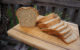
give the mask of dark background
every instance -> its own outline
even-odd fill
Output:
[[[78,25],[80,29],[80,1],[78,0],[0,0],[0,50],[37,50],[37,49],[32,47],[28,45],[25,45],[25,44],[14,39],[10,37],[9,38],[7,34],[7,30],[8,30],[14,26],[19,23],[17,18],[15,14],[16,10],[21,7],[25,6],[26,8],[28,6],[36,8],[39,12],[40,15],[48,15],[48,14],[53,12],[57,14],[61,17],[62,20],[64,20],[78,24]]]

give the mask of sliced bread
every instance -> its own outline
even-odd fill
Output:
[[[53,17],[51,20],[41,23],[38,24],[38,27],[41,28],[47,28],[58,23],[60,23],[60,18],[58,17],[54,19]]]
[[[16,12],[16,16],[18,17],[20,25],[26,27],[34,27],[35,26],[38,14],[38,12],[35,8],[29,7],[23,7],[19,8]]]
[[[62,24],[62,26],[57,28],[56,30],[60,32],[61,31],[68,27],[68,23],[65,23],[65,21],[63,26]]]
[[[78,37],[75,33],[71,33],[73,34],[65,39],[62,39],[64,42],[68,44],[73,42],[78,39]]]
[[[56,29],[62,26],[63,24],[64,26],[64,22],[62,20],[61,22],[55,25],[51,26],[47,28],[42,28],[41,30],[49,34],[53,34],[58,35],[60,34],[57,34]]]
[[[39,19],[36,21],[40,23],[45,22],[57,17],[57,15],[53,13],[52,13],[47,16],[37,18]]]
[[[72,35],[72,29],[71,31],[65,34],[64,34],[63,38],[65,39],[71,35]]]
[[[46,16],[39,15],[37,18],[37,22],[44,17]]]
[[[63,30],[58,33],[61,35],[63,35],[69,32],[70,30],[71,32],[71,28],[69,26]]]
[[[68,26],[68,27],[66,27],[65,29],[63,28],[63,30],[59,31],[57,29],[63,25],[64,25],[62,21],[60,24],[59,23],[53,26],[53,27],[50,27],[45,29],[45,28],[41,29],[42,31],[47,32],[48,34],[54,34],[59,36],[64,36],[66,34],[71,31],[71,28]],[[61,24],[62,23],[62,24]],[[59,26],[58,26],[59,25]],[[61,25],[61,26],[60,26]]]
[[[48,29],[52,29],[53,30],[58,28],[64,25],[64,21],[60,21],[62,22],[56,24],[49,27],[48,28]]]
[[[57,36],[60,37],[58,38],[65,39],[72,35],[72,30],[67,33],[61,36]]]

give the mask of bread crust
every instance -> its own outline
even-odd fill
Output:
[[[64,41],[64,39],[60,39],[63,40],[63,42],[67,44],[70,44],[76,41],[79,37],[77,36],[78,37],[74,40],[68,43]]]
[[[65,24],[64,23],[62,20],[61,22],[63,22],[62,24],[51,30],[55,30],[61,26]]]
[[[22,10],[23,9],[27,9],[25,10],[29,9],[33,9],[36,13],[37,16],[39,16],[39,12],[34,8],[30,7],[22,7],[18,9],[17,8],[16,15],[19,19],[19,16],[17,15],[18,11]]]
[[[18,18],[20,18],[18,14],[19,11],[23,10],[27,10],[32,9],[34,11],[35,11],[36,16],[35,17],[37,20],[37,16],[39,16],[38,12],[35,8],[29,7],[22,7],[18,9],[17,8],[16,15],[18,19],[20,24],[21,24],[21,20]],[[36,25],[36,20],[35,22]],[[23,26],[22,24],[21,26]],[[33,27],[33,26],[32,25],[32,27]]]
[[[42,28],[41,31],[48,33],[48,34],[59,35],[57,31],[56,30],[57,28],[65,24],[64,23],[62,20],[61,22],[63,22],[62,24],[53,29]]]
[[[61,34],[59,35],[64,35],[69,32],[71,31],[71,27],[68,31]]]
[[[40,30],[49,34],[59,36],[61,38],[65,38],[61,36],[63,36],[67,33],[71,31],[71,29],[68,31],[61,34],[57,31],[55,29],[51,30],[53,29],[42,29]]]
[[[59,32],[63,30],[68,27],[68,22],[67,24],[66,22],[67,25],[64,27],[56,31],[58,31]]]
[[[69,44],[75,41],[78,39],[78,37],[76,39],[72,40],[70,42],[66,42],[65,39],[67,39],[70,36],[72,35],[72,32],[69,31],[72,31],[71,27],[69,25],[68,23],[65,23],[64,21],[63,24],[60,24],[60,26],[59,25],[55,28],[54,27],[51,28],[48,27],[53,26],[51,25],[52,23],[50,24],[49,22],[48,24],[45,24],[42,22],[50,20],[51,18],[47,20],[44,20],[45,18],[40,19],[40,21],[38,21],[39,23],[38,23],[38,27],[41,28],[41,31],[46,32],[47,34],[50,34],[50,35],[56,35],[58,38],[61,39],[64,43]],[[56,29],[65,24],[64,23],[68,25],[65,26],[57,30]],[[60,22],[57,23],[63,22],[59,19]],[[65,29],[69,29],[65,31]],[[57,20],[55,22],[56,24],[58,24],[56,23]],[[53,30],[52,28],[54,28]],[[63,32],[61,32],[62,30]],[[41,21],[42,20],[42,21]],[[41,22],[40,21],[41,21]],[[54,23],[53,23],[54,24]],[[65,32],[64,31],[65,31]],[[69,34],[68,33],[69,33]],[[67,34],[68,34],[68,35]],[[65,37],[64,37],[65,36]]]
[[[54,35],[58,35],[58,32],[55,30],[45,29],[41,29],[41,31],[48,33],[46,34]]]
[[[49,15],[42,18],[37,21],[38,23],[42,23],[51,19],[58,17],[59,16],[53,13],[49,14]]]
[[[60,23],[61,19],[60,18],[56,18],[54,21],[50,22],[47,24],[42,23],[38,23],[37,26],[40,28],[47,28],[58,23]]]
[[[72,35],[72,33],[70,33],[67,37],[63,37],[67,35],[57,36],[61,39],[65,39]]]

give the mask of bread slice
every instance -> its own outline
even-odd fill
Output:
[[[56,30],[58,28],[62,26],[63,24],[64,26],[64,22],[62,20],[61,22],[55,25],[51,26],[47,28],[43,28],[41,29],[44,33],[45,32],[49,34],[52,34],[57,35]]]
[[[65,39],[72,35],[72,30],[67,33],[61,36],[57,36],[60,37],[58,38]]]
[[[78,39],[78,37],[75,33],[71,33],[73,34],[65,39],[62,39],[64,42],[68,44],[73,42]]]
[[[63,26],[62,24],[62,26],[57,28],[56,30],[60,32],[61,31],[68,27],[68,23],[65,23],[65,21]]]
[[[72,35],[72,29],[71,31],[65,34],[64,34],[63,38],[65,39],[71,35]]]
[[[52,18],[51,20],[41,23],[38,24],[38,27],[41,28],[47,28],[60,22],[60,18],[58,17],[54,19]]]
[[[62,22],[56,24],[49,27],[48,28],[48,29],[52,29],[53,30],[58,28],[64,25],[64,21],[60,21]]]
[[[70,30],[71,32],[71,28],[69,26],[64,29],[61,31],[57,31],[56,29],[60,27],[62,27],[58,24],[57,24],[52,27],[47,28],[45,29],[46,28],[40,29],[43,31],[49,33],[47,34],[51,34],[59,36],[63,36],[69,32]],[[62,23],[64,22],[59,23],[61,24],[61,25],[65,25],[63,24],[60,23]],[[59,26],[58,27],[58,25],[59,25]]]
[[[71,28],[69,26],[63,30],[58,33],[61,35],[63,35],[69,32],[70,30],[71,32]]]
[[[44,17],[46,16],[39,15],[37,18],[37,22]]]
[[[54,33],[52,31],[53,35],[55,32],[56,34],[54,35],[58,35],[58,37],[65,39],[66,38],[72,34],[72,30],[68,29],[69,26],[67,25],[69,24],[64,22],[64,25],[57,27],[56,28],[57,24],[53,27],[53,29]],[[65,30],[64,34],[60,34],[60,31],[64,31]],[[47,33],[51,34],[51,30],[50,32]],[[62,23],[62,22],[61,21],[61,23]],[[46,31],[47,31],[47,30],[46,29]]]
[[[58,15],[53,13],[52,13],[47,16],[37,18],[39,19],[36,21],[40,23],[48,21],[57,17],[58,17]]]
[[[26,27],[34,27],[36,23],[37,17],[38,16],[39,16],[38,12],[35,8],[29,7],[23,7],[19,8],[16,12],[16,16],[18,17],[20,25]]]

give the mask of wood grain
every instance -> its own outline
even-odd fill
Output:
[[[32,28],[28,28],[24,29],[26,28],[21,28],[19,24],[17,25],[8,31],[8,35],[12,37],[25,43],[26,44],[28,44],[34,47],[45,50],[54,50],[52,49],[59,50],[79,50],[80,46],[79,47],[80,42],[79,39],[76,41],[70,44],[67,44],[62,41],[58,38],[54,36],[52,36],[40,31],[40,29],[36,27]],[[74,33],[76,33],[79,37],[79,33],[77,25],[73,24],[70,23],[70,24],[72,27],[74,31]]]

